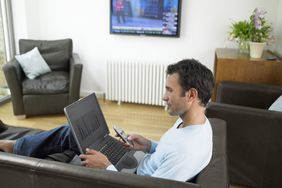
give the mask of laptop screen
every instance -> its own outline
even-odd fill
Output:
[[[97,99],[95,93],[94,93],[85,97],[80,100],[75,102],[64,109],[68,120],[81,153],[85,153],[85,149],[91,145],[91,148],[95,149],[104,137],[104,136],[109,134],[109,130],[102,112]]]

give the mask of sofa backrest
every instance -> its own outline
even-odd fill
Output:
[[[190,183],[175,181],[132,174],[89,168],[63,163],[41,159],[39,159],[0,152],[0,177],[1,187],[12,187],[31,188],[60,188],[64,187],[71,188],[91,188],[95,187],[104,188],[156,188],[172,187],[183,188],[200,188],[199,185]]]
[[[35,47],[38,47],[38,49],[40,53],[51,69],[51,70],[56,71],[69,71],[69,61],[72,55],[73,47],[72,40],[70,39],[54,40],[36,40],[24,39],[20,39],[19,42],[19,48],[20,54],[26,53],[27,52],[31,50]]]
[[[220,119],[213,118],[209,118],[212,127],[213,133],[213,151],[212,158],[210,162],[207,167],[200,172],[194,181],[198,184],[203,188],[228,188],[229,186],[229,181],[227,159],[227,145],[226,122]]]

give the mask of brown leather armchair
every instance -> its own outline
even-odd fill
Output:
[[[227,142],[227,149],[229,160],[229,169],[230,183],[259,188],[278,187],[282,186],[282,178],[281,180],[282,168],[282,112],[267,110],[271,105],[282,93],[282,86],[275,86],[256,84],[251,84],[227,81],[224,81],[220,83],[218,88],[216,102],[211,104],[207,107],[206,114],[208,118],[219,118],[225,120],[227,124],[227,133],[228,137]]]
[[[33,80],[27,78],[24,73],[18,62],[14,59],[3,66],[3,70],[11,93],[14,115],[25,118],[27,116],[31,115],[48,114],[63,113],[63,108],[69,104],[79,99],[81,77],[82,71],[82,65],[80,62],[77,54],[73,54],[73,47],[71,39],[55,40],[51,41],[41,40],[33,40],[21,39],[19,42],[19,48],[20,54],[26,53],[37,46],[42,56],[52,70],[52,72],[42,75]]]

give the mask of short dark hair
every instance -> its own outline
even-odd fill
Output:
[[[198,96],[202,104],[202,105],[206,106],[211,97],[214,85],[214,78],[212,73],[207,67],[203,65],[198,61],[194,59],[185,59],[183,60],[178,62],[174,64],[169,65],[167,69],[167,74],[170,75],[174,73],[178,73],[179,77],[179,83],[183,90],[183,95],[185,95],[185,92],[192,88],[195,88],[198,92]]]

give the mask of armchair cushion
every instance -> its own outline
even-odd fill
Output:
[[[23,54],[14,56],[19,63],[23,70],[25,74],[29,79],[33,79],[40,75],[42,75],[46,73],[51,72],[51,70],[48,65],[43,58],[39,52],[38,48],[36,47],[31,50]]]
[[[19,48],[20,54],[25,53],[29,51],[35,47],[37,47],[41,54],[44,59],[47,63],[51,69],[53,71],[57,70],[58,71],[69,71],[69,61],[72,55],[72,51],[73,49],[72,44],[72,40],[70,39],[54,40],[50,41],[44,40],[36,40],[24,39],[20,39],[19,42]]]
[[[30,79],[25,79],[22,83],[23,93],[24,95],[43,94],[51,94],[68,93],[69,87],[69,73],[62,71],[53,71],[53,72],[43,75],[37,78],[32,80]]]

